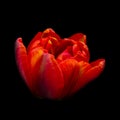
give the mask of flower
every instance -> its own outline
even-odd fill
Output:
[[[38,32],[31,42],[29,44],[27,48],[23,45],[22,38],[18,37],[15,43],[15,50],[16,62],[21,75],[25,81],[25,82],[32,93],[36,96],[42,98],[55,99],[59,99],[73,95],[75,93],[97,77],[101,74],[104,68],[105,64],[105,59],[102,58],[97,60],[90,63],[89,64],[90,55],[89,50],[86,44],[86,35],[79,33],[74,34],[68,38],[63,38],[63,39],[57,34],[55,32],[52,28],[48,28],[42,32]]]

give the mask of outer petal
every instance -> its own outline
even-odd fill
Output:
[[[32,78],[31,83],[32,85],[31,86],[32,90],[31,88],[33,94],[36,95],[40,97],[42,97],[42,94],[40,88],[40,84],[39,84],[41,81],[41,79],[39,79],[40,75],[39,71],[43,56],[43,55],[45,52],[43,48],[41,47],[37,47],[33,49],[28,53],[28,56],[30,67],[29,71],[31,71],[31,80]]]
[[[38,74],[39,66],[41,63],[42,57],[44,53],[44,50],[40,47],[38,47],[34,49],[29,52],[28,56],[30,68],[29,70],[31,71],[32,79],[35,79],[36,78]],[[34,82],[34,81],[33,80],[33,82]]]
[[[40,44],[40,40],[41,38],[42,32],[38,32],[35,36],[31,41],[28,46],[27,49],[28,52],[32,49],[36,47]]]
[[[62,90],[64,86],[64,81],[61,69],[59,68],[58,64],[54,58],[51,54],[45,53],[43,56],[39,71],[39,78],[38,78],[40,81],[41,82],[37,84],[41,85],[39,87],[42,92],[43,97],[49,98],[53,99],[51,98],[54,98],[56,99],[60,97]]]
[[[86,45],[86,35],[85,35],[81,33],[78,33],[74,34],[70,37],[68,38],[75,40],[76,41],[80,41],[85,43]]]
[[[29,87],[31,87],[31,82],[30,84],[31,78],[29,68],[28,58],[27,54],[26,49],[22,42],[22,38],[18,38],[15,43],[15,55],[17,64],[19,71],[21,74],[23,78]]]
[[[97,60],[94,62],[93,62],[89,65],[84,62],[82,65],[80,62],[81,66],[79,76],[79,78],[77,82],[76,83],[76,84],[72,90],[70,94],[71,94],[75,92],[86,85],[87,84],[91,81],[98,77],[100,75],[104,68],[105,64],[105,60],[103,59],[99,59]],[[86,66],[84,69],[81,67],[85,65]]]
[[[75,85],[76,81],[78,78],[77,79],[79,72],[79,65],[77,61],[73,59],[68,59],[66,60],[65,60],[59,64],[60,67],[62,71],[64,78],[64,85],[65,83],[64,87],[63,92],[61,97],[67,96],[72,87]]]

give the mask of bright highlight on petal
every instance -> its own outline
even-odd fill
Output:
[[[15,54],[17,66],[19,70],[21,75],[25,81],[25,82],[32,93],[34,95],[40,98],[55,99],[62,99],[62,98],[71,96],[90,82],[94,80],[101,74],[104,69],[105,65],[105,59],[99,59],[90,63],[89,61],[90,57],[90,55],[88,47],[86,43],[86,37],[87,36],[82,33],[78,33],[74,34],[68,38],[60,38],[60,36],[51,28],[49,28],[42,32],[38,32],[34,38],[32,39],[27,48],[23,45],[22,38],[18,38],[15,43]]]

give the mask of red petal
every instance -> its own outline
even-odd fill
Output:
[[[28,52],[32,49],[34,48],[40,44],[40,40],[41,38],[42,32],[38,32],[35,36],[31,41],[28,46],[27,49]]]
[[[72,57],[72,55],[66,50],[60,54],[56,59],[58,63],[59,63],[67,59],[73,58]]]
[[[42,92],[43,96],[49,98],[55,98],[55,99],[60,97],[62,90],[64,86],[64,82],[62,72],[53,56],[51,54],[45,53],[43,56],[39,71],[39,79],[42,81],[38,84],[40,85],[39,87]]]
[[[78,60],[76,61],[81,61],[82,60],[88,62],[90,58],[90,55],[89,50],[87,46],[87,45],[82,42],[77,42],[77,43],[73,45],[73,51],[74,59]]]
[[[79,69],[79,65],[77,61],[73,59],[69,59],[65,60],[59,64],[60,67],[62,71],[64,78],[64,85],[65,83],[64,87],[62,97],[67,96],[71,89],[74,85],[75,84],[77,79],[78,79]]]
[[[105,64],[105,60],[103,59],[100,59],[96,60],[97,61],[91,63],[90,66],[87,67],[85,71],[84,69],[83,72],[79,77],[78,81],[72,91],[71,94],[75,92],[86,85],[87,84],[91,81],[98,77],[100,75],[104,68]]]
[[[49,53],[54,54],[55,54],[56,50],[59,45],[59,43],[58,39],[54,38],[56,37],[49,37],[51,36],[47,37],[48,39],[48,41],[45,47],[48,51]]]
[[[29,68],[28,58],[27,54],[26,49],[22,42],[22,38],[18,38],[15,43],[15,55],[17,64],[19,71],[21,74],[23,78],[29,87],[31,87],[31,83],[29,82],[31,82],[31,78]]]
[[[57,48],[55,52],[55,57],[56,57],[65,50],[68,46],[72,46],[73,44],[73,42],[69,39],[65,39],[61,41],[59,46]]]
[[[37,96],[42,97],[43,96],[41,92],[39,82],[40,84],[41,79],[39,79],[40,75],[39,71],[41,64],[44,52],[43,48],[39,47],[37,47],[33,49],[29,52],[28,56],[30,67],[29,71],[31,71],[31,76],[32,82],[31,80],[32,86],[32,93],[36,95]]]
[[[77,33],[68,38],[75,40],[76,41],[80,41],[85,43],[86,45],[86,35],[85,35],[81,33]]]
[[[55,33],[55,31],[51,28],[47,28],[47,29],[43,31],[42,38],[49,37],[49,36],[54,37],[59,40],[61,39],[59,35]]]

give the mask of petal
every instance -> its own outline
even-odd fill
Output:
[[[73,58],[72,57],[72,55],[66,50],[60,54],[56,59],[58,63],[59,63],[67,59]]]
[[[83,75],[83,78],[87,80],[85,81],[89,81],[88,82],[96,78],[100,75],[103,70],[105,66],[105,59],[99,59],[95,61],[90,64],[91,65],[91,69],[89,69],[85,74],[87,75]]]
[[[76,81],[78,78],[77,79],[79,72],[79,65],[77,61],[73,59],[68,59],[66,60],[65,60],[59,64],[60,67],[62,71],[64,78],[64,87],[63,92],[61,97],[67,96],[69,92],[76,82]]]
[[[39,63],[40,64],[41,62],[40,62],[40,59],[42,58],[44,52],[44,49],[40,47],[35,48],[30,51],[28,55],[29,63],[30,64],[30,70],[31,70],[32,76],[35,76],[35,73],[37,74],[37,71],[38,70],[36,64],[38,64]],[[36,70],[37,69],[37,70]]]
[[[69,39],[64,39],[62,40],[61,40],[60,44],[57,48],[55,52],[55,57],[56,57],[65,50],[68,46],[72,46],[73,45],[73,41]]]
[[[90,55],[89,50],[87,46],[87,45],[82,42],[77,42],[77,43],[73,45],[73,51],[74,59],[78,60],[76,61],[81,61],[82,60],[88,62],[90,58]]]
[[[104,68],[105,64],[105,60],[103,59],[99,59],[97,60],[94,62],[93,62],[89,65],[85,64],[88,66],[84,69],[82,67],[81,65],[81,67],[83,70],[81,70],[80,73],[78,81],[77,81],[75,86],[74,87],[71,92],[71,94],[75,92],[86,85],[87,84],[91,81],[98,77],[102,72]],[[83,66],[85,63],[84,61]]]
[[[31,80],[31,76],[30,74],[29,67],[28,58],[26,49],[22,42],[22,38],[18,38],[15,43],[15,55],[18,68],[20,73],[25,81],[30,88],[31,86],[31,82],[30,84]]]
[[[49,36],[54,37],[59,40],[61,39],[59,35],[55,33],[55,31],[51,28],[47,28],[47,29],[43,31],[42,36],[42,38],[49,37]]]
[[[58,39],[54,38],[56,37],[49,37],[51,36],[47,37],[48,41],[46,45],[43,47],[48,50],[49,53],[54,54],[55,54],[55,52],[59,45],[59,43]],[[45,39],[44,37],[43,39]]]
[[[86,45],[86,35],[85,35],[81,33],[78,33],[74,34],[70,37],[68,38],[75,40],[76,41],[80,41],[85,43]]]
[[[35,47],[37,48],[32,49],[28,54],[29,63],[30,67],[29,71],[31,71],[31,80],[32,78],[31,82],[32,86],[31,84],[32,89],[32,93],[35,95],[40,97],[41,99],[42,95],[41,91],[39,87],[40,87],[39,82],[40,84],[41,79],[39,79],[40,75],[39,71],[41,64],[44,52],[45,52],[43,48],[39,47]]]
[[[27,49],[28,52],[32,49],[36,47],[40,44],[40,40],[41,38],[42,32],[38,32],[35,36],[31,41],[28,46]]]
[[[42,95],[47,98],[52,98],[50,99],[54,98],[56,99],[60,97],[62,90],[64,86],[64,81],[61,69],[59,68],[58,64],[54,58],[51,54],[45,53],[43,56],[39,71],[39,77],[40,81],[39,86],[41,92],[42,90]]]

